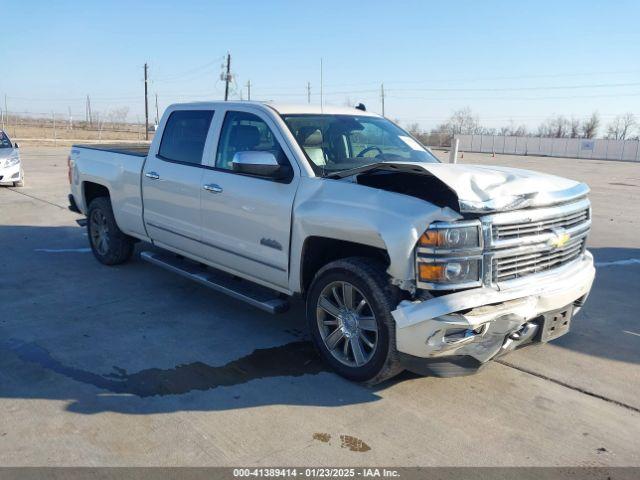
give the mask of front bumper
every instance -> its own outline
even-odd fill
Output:
[[[15,182],[20,181],[22,176],[21,169],[21,164],[19,161],[18,163],[9,167],[0,168],[0,185],[11,185]]]
[[[463,363],[471,371],[500,354],[532,340],[532,335],[519,335],[530,325],[529,321],[539,318],[544,314],[574,304],[574,314],[579,311],[591,288],[595,275],[592,255],[587,250],[582,257],[568,265],[532,276],[530,281],[513,288],[496,289],[485,287],[462,291],[419,302],[402,301],[392,314],[396,322],[396,345],[407,368],[416,371],[421,364],[446,364],[448,359],[453,363]],[[513,341],[509,336],[520,337],[520,341]]]

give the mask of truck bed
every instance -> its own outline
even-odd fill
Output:
[[[137,156],[146,157],[150,147],[150,143],[110,143],[108,144],[77,144],[72,147],[89,149]]]

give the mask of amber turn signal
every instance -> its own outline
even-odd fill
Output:
[[[419,276],[421,281],[430,282],[441,282],[444,278],[445,268],[446,264],[435,264],[419,263]]]

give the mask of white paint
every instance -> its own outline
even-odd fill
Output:
[[[457,161],[458,154],[459,148],[459,139],[456,137],[454,140],[450,153],[449,159],[449,163],[456,163]]]
[[[624,330],[623,333],[625,333],[636,336],[640,337],[640,333],[633,332]]]
[[[619,260],[615,261],[603,262],[596,262],[595,265],[597,267],[620,266],[625,266],[637,264],[640,264],[640,259],[636,258],[630,258],[632,259]]]
[[[38,252],[53,253],[71,253],[69,252],[78,253],[87,253],[91,252],[91,248],[77,248],[55,249],[48,249],[44,248],[46,249],[35,249],[34,251]]]

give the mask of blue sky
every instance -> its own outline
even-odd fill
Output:
[[[94,110],[104,111],[129,106],[131,121],[143,116],[142,64],[149,62],[151,95],[158,93],[160,108],[177,101],[219,99],[224,93],[219,71],[225,53],[231,51],[238,96],[241,87],[251,80],[252,98],[291,102],[306,102],[306,83],[311,82],[313,103],[319,101],[320,57],[324,64],[325,103],[364,102],[370,110],[380,111],[379,84],[386,84],[386,115],[405,124],[416,121],[428,129],[446,118],[455,109],[467,106],[477,113],[484,125],[497,127],[513,121],[533,127],[552,114],[585,117],[596,109],[605,121],[627,111],[640,115],[640,28],[640,1],[443,2],[411,1],[199,1],[101,2],[0,0],[0,12],[5,26],[0,41],[0,95],[7,94],[9,110],[66,113],[70,107],[75,116],[84,117],[84,97],[90,93]]]

